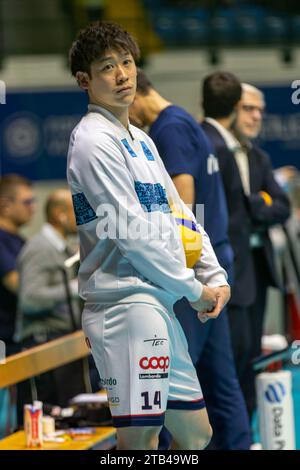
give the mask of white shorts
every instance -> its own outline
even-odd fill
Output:
[[[164,416],[166,409],[177,409],[192,410],[201,409],[205,407],[202,391],[195,370],[188,352],[187,342],[182,329],[173,312],[169,312],[161,306],[154,305],[147,303],[121,303],[116,305],[101,307],[94,304],[85,305],[82,320],[83,329],[90,345],[94,359],[100,375],[102,385],[107,391],[114,426],[118,427],[137,426],[161,426],[164,422]]]

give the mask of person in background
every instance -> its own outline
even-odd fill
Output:
[[[31,220],[34,214],[35,204],[31,182],[19,175],[11,174],[3,177],[0,181],[0,300],[0,340],[5,342],[7,356],[18,351],[18,346],[13,339],[15,326],[17,303],[17,294],[19,286],[19,275],[16,268],[16,264],[17,258],[25,242],[20,233],[21,228]]]
[[[73,308],[75,312],[75,328],[73,324],[66,296],[66,287],[63,273],[65,260],[73,254],[68,245],[68,236],[76,234],[76,227],[71,194],[67,189],[57,189],[48,196],[45,208],[46,222],[38,233],[27,242],[21,251],[18,258],[18,269],[20,276],[17,329],[15,337],[25,345],[29,346],[39,344],[55,338],[72,330],[79,326],[79,318],[78,303],[73,301]],[[73,299],[78,298],[78,284],[76,272],[69,272],[69,291]]]
[[[228,273],[232,271],[233,253],[228,238],[227,230],[228,218],[226,201],[218,164],[211,145],[204,133],[192,116],[183,109],[169,102],[157,92],[143,71],[139,70],[137,77],[137,90],[134,102],[130,108],[130,120],[139,127],[149,127],[149,135],[157,146],[160,155],[183,201],[193,207],[201,205],[204,209],[204,224],[219,262]],[[217,320],[204,323],[199,322],[195,312],[184,298],[176,304],[174,310],[182,326],[188,341],[190,354],[202,384],[208,412],[214,433],[210,448],[227,450],[250,449],[250,432],[247,412],[236,374],[232,352],[226,307]]]
[[[79,318],[78,285],[76,269],[65,270],[64,263],[73,253],[68,246],[68,236],[76,234],[76,227],[71,194],[67,189],[57,189],[51,193],[46,202],[45,208],[46,222],[38,233],[25,244],[19,255],[17,264],[20,281],[17,320],[15,338],[25,349],[36,346],[78,329],[80,324]],[[35,377],[34,383],[38,399],[48,405],[67,406],[69,399],[78,394],[86,391],[84,375],[88,370],[83,361],[76,361]],[[25,381],[18,385],[18,422],[22,423],[22,412],[24,403],[31,403],[35,392],[31,381]],[[71,306],[68,300],[67,288],[69,291]]]
[[[16,267],[16,263],[17,257],[25,242],[20,233],[21,228],[31,220],[34,214],[35,202],[31,182],[22,176],[14,174],[9,174],[2,177],[0,181],[0,331],[1,351],[7,355],[16,354],[19,350],[19,345],[15,343],[13,338],[15,326],[17,303],[17,295],[19,284],[19,276]],[[12,432],[16,426],[16,415],[15,411],[16,393],[16,387],[0,390],[0,438]]]
[[[262,120],[265,104],[263,93],[257,88],[249,84],[242,84],[242,96],[237,108],[237,114],[233,126],[233,132],[240,145],[234,155],[240,175],[251,224],[250,245],[255,274],[256,292],[255,300],[248,308],[243,323],[235,317],[230,318],[232,331],[236,330],[233,336],[241,335],[241,331],[246,331],[250,345],[247,365],[244,375],[241,379],[241,383],[250,417],[256,406],[255,382],[251,361],[261,355],[261,342],[265,313],[267,290],[269,286],[280,288],[281,284],[276,269],[272,244],[269,235],[269,230],[272,226],[285,223],[290,215],[290,207],[288,197],[276,181],[269,156],[252,141],[259,136],[262,125]]]
[[[250,245],[251,221],[238,167],[235,157],[235,152],[242,146],[230,131],[236,117],[237,107],[241,97],[242,88],[239,79],[230,72],[217,71],[204,78],[202,86],[202,104],[204,115],[202,127],[210,141],[214,145],[215,154],[218,159],[225,192],[229,216],[228,233],[234,256],[232,295],[227,307],[230,326],[232,343],[237,372],[241,385],[246,374],[250,352],[249,332],[247,327],[248,309],[254,302],[256,294],[256,285],[254,268]]]

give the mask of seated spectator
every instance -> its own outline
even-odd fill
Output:
[[[13,336],[15,325],[17,298],[17,293],[19,282],[19,278],[16,268],[16,259],[24,243],[24,239],[21,237],[20,232],[21,227],[30,221],[33,215],[34,209],[34,201],[31,183],[26,179],[18,175],[11,174],[3,177],[0,181],[0,297],[1,301],[0,306],[0,340],[5,343],[6,356],[18,352],[18,345],[14,343]],[[15,386],[9,388],[0,390],[0,438],[7,434],[11,433],[16,425],[15,410]]]
[[[17,346],[13,340],[16,314],[17,298],[17,292],[19,284],[19,277],[16,267],[16,260],[25,241],[20,234],[21,227],[30,221],[33,215],[34,209],[34,201],[31,183],[26,179],[20,176],[11,174],[4,176],[0,181],[0,296],[1,300],[0,309],[0,339],[6,343],[6,351],[7,355],[17,352]]]
[[[39,344],[69,332],[73,329],[66,295],[66,287],[63,274],[64,266],[64,261],[72,255],[67,244],[68,236],[76,233],[76,226],[72,203],[72,197],[68,190],[60,189],[53,192],[48,199],[45,208],[47,221],[36,235],[28,241],[22,250],[18,259],[18,268],[20,275],[20,284],[17,329],[16,338],[28,346]],[[78,286],[75,272],[69,272],[69,288],[72,298],[78,297]],[[73,301],[73,309],[76,313],[78,319],[79,314],[78,303]]]
[[[74,272],[68,272],[65,279],[64,272],[64,261],[72,255],[68,247],[67,240],[69,235],[76,233],[76,226],[72,203],[71,193],[65,189],[58,189],[51,194],[47,200],[45,209],[47,221],[36,235],[28,241],[22,250],[18,259],[18,268],[20,275],[20,283],[17,325],[15,338],[27,349],[71,332],[74,328],[70,313],[71,309],[75,314],[75,320],[79,328],[79,305],[76,301],[77,293],[77,279]],[[86,391],[84,376],[84,370],[88,370],[84,361],[77,361],[39,375],[32,381],[26,381],[21,383],[18,388],[18,422],[22,424],[23,410],[23,404],[32,402],[32,398],[36,397],[43,402],[47,404],[62,406],[68,405],[69,399],[78,394]],[[68,302],[67,288],[67,278],[71,302],[72,310]]]

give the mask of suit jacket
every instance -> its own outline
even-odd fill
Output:
[[[262,243],[262,249],[268,270],[269,279],[264,279],[267,284],[277,287],[281,287],[275,264],[272,244],[269,235],[268,229],[272,226],[278,224],[283,224],[290,217],[290,207],[288,198],[276,181],[273,175],[273,170],[269,156],[257,146],[252,145],[247,152],[248,156],[250,181],[250,189],[251,193],[246,199],[250,215],[252,226],[252,232],[258,234]],[[272,197],[272,205],[269,206],[265,204],[262,198],[259,194],[260,191],[265,191]],[[257,266],[257,271],[259,271],[259,266]]]
[[[229,217],[228,233],[230,242],[234,253],[234,280],[231,295],[230,304],[245,307],[250,305],[254,302],[256,294],[256,286],[254,265],[250,246],[251,224],[251,220],[247,201],[245,197],[238,167],[233,154],[228,148],[223,138],[216,128],[205,121],[202,125],[203,129],[213,145],[218,159],[223,182],[228,207]]]

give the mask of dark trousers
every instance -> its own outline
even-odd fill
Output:
[[[264,280],[260,278],[260,282],[258,282],[256,287],[257,291],[255,303],[248,307],[228,306],[228,315],[231,333],[232,343],[237,373],[246,403],[247,408],[250,419],[256,407],[255,376],[251,362],[255,358],[261,356],[261,340],[263,331],[264,315],[266,303],[267,285]]]
[[[210,320],[204,324],[199,321],[195,312],[186,300],[182,300],[175,305],[175,313],[182,326],[188,341],[190,355],[195,366],[202,389],[209,417],[213,430],[213,437],[209,449],[227,450],[250,449],[250,428],[246,408],[236,373],[233,359],[226,308],[216,320]],[[166,448],[167,442],[164,431],[160,441],[165,440],[161,448]]]

